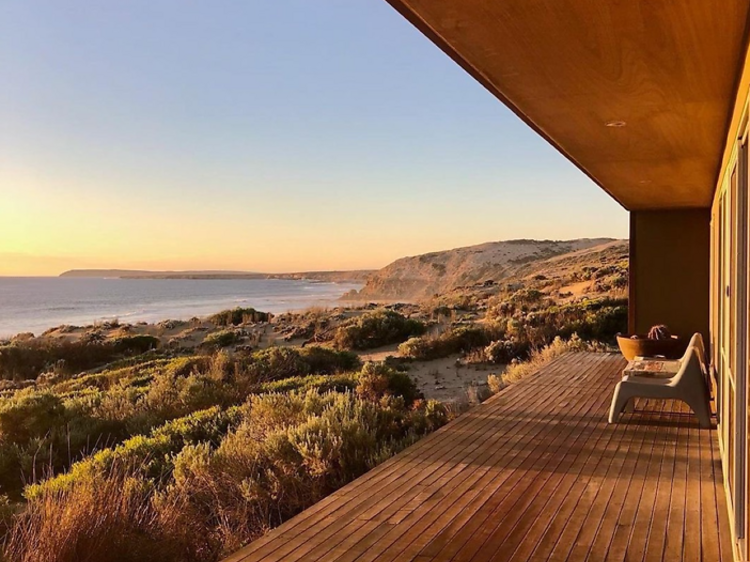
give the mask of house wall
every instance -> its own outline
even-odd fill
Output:
[[[646,333],[651,326],[657,324],[666,324],[674,334],[688,337],[696,332],[701,332],[707,339],[709,331],[710,231],[710,209],[695,210],[641,211],[631,213],[630,230],[631,249],[630,282],[630,333]]]

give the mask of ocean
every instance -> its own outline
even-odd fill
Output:
[[[197,316],[204,316],[229,308],[252,307],[265,312],[279,313],[304,309],[311,306],[335,306],[337,300],[349,290],[362,288],[359,284],[279,280],[102,279],[88,278],[0,278],[0,336],[5,338],[21,332],[31,332],[38,335],[47,329],[61,325],[87,325],[101,321],[116,319],[123,323],[156,322],[168,319],[185,320]]]

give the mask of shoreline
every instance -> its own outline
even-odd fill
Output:
[[[167,318],[152,322],[106,321],[83,325],[62,324],[48,329],[32,337],[23,333],[7,338],[0,338],[0,346],[9,345],[41,349],[56,347],[97,345],[108,342],[155,342],[149,351],[156,354],[148,357],[189,357],[214,353],[220,350],[252,352],[274,347],[299,349],[308,345],[335,348],[335,336],[316,340],[307,330],[323,326],[323,331],[375,310],[383,310],[383,304],[334,300],[327,302],[325,307],[309,307],[269,316],[258,314],[266,311],[240,307],[216,310],[209,314],[185,319]],[[390,358],[405,362],[408,375],[426,398],[454,404],[474,403],[486,392],[488,375],[501,373],[505,366],[497,365],[471,364],[462,360],[462,354],[458,353],[432,358],[410,359],[401,355],[400,342],[362,350],[350,349],[361,361],[387,364]],[[403,303],[405,310],[398,309],[408,317],[429,323],[430,312],[420,310],[419,305]],[[99,367],[82,368],[80,372],[90,374],[108,367],[104,365]],[[4,390],[23,387],[12,384]]]
[[[0,278],[0,341],[7,341],[21,334],[33,333],[36,337],[62,326],[93,326],[117,320],[122,324],[136,325],[141,324],[155,325],[168,321],[188,321],[194,318],[202,319],[222,311],[238,308],[251,308],[276,315],[304,310],[315,307],[349,307],[363,304],[340,299],[350,291],[360,288],[358,284],[328,281],[310,281],[290,279],[226,280],[205,280],[206,283],[223,283],[225,292],[195,291],[200,285],[188,284],[191,279],[122,279],[38,277],[34,278]],[[41,286],[24,290],[28,297],[2,294],[3,280],[19,286],[34,282]],[[59,291],[60,280],[85,282],[75,291],[60,290],[56,300],[47,296],[45,289],[48,284]],[[225,284],[231,281],[249,283],[247,291],[238,291],[233,287],[227,292]],[[149,285],[131,284],[132,281],[151,282],[159,281],[156,291],[142,291]],[[121,283],[126,287],[138,287],[130,292],[112,290],[111,282]],[[280,290],[260,284],[279,282],[293,290]],[[99,294],[90,297],[87,290],[92,281]],[[188,286],[189,290],[184,296],[168,288],[179,289]],[[167,283],[174,283],[177,287],[170,287]]]

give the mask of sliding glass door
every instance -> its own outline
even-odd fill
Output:
[[[714,362],[719,374],[717,408],[719,415],[719,427],[722,445],[722,458],[735,537],[743,542],[748,530],[746,516],[747,508],[746,501],[747,429],[748,345],[748,152],[747,135],[738,141],[738,151],[725,186],[720,194],[718,212],[714,217],[715,255],[714,270],[718,293],[714,300],[716,311]]]
[[[734,204],[734,235],[736,240],[735,267],[735,280],[736,290],[731,304],[736,315],[735,332],[732,334],[735,348],[733,369],[737,382],[736,439],[733,446],[735,450],[734,476],[734,486],[731,490],[735,506],[735,523],[737,531],[737,538],[742,540],[742,550],[746,550],[746,538],[748,534],[748,515],[747,510],[748,488],[748,442],[747,438],[748,418],[748,377],[750,377],[750,361],[748,328],[750,315],[750,274],[749,270],[750,262],[750,148],[748,142],[748,130],[746,129],[739,141],[738,156],[738,178],[733,190]]]

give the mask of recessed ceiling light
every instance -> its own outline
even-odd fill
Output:
[[[607,127],[616,128],[621,128],[626,126],[626,122],[621,120],[613,120],[605,123],[606,128]]]

